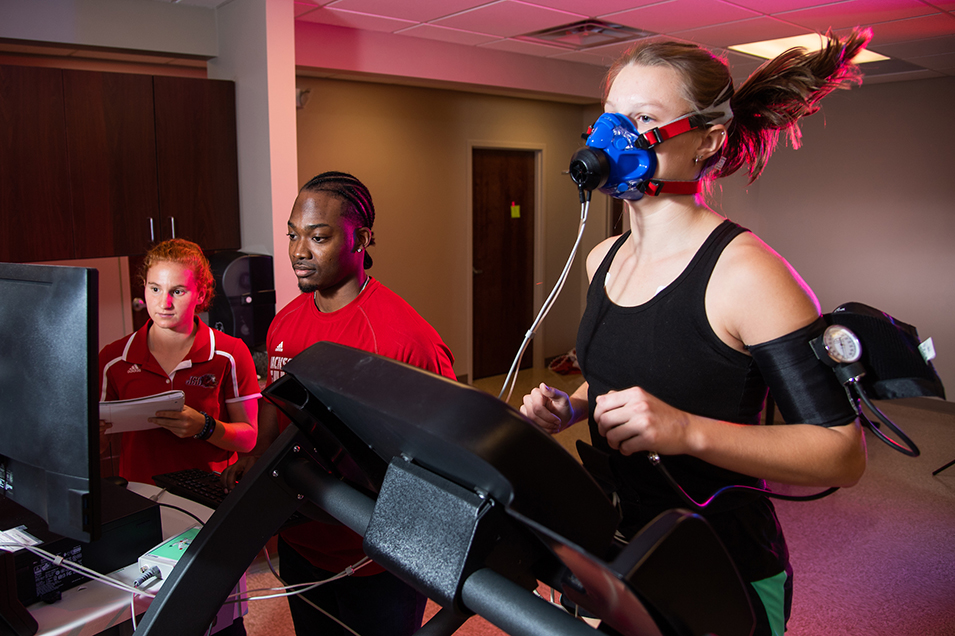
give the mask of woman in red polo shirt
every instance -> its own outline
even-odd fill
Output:
[[[178,389],[185,393],[185,405],[182,411],[159,411],[149,420],[156,428],[122,433],[119,475],[131,481],[151,483],[154,475],[191,468],[220,472],[236,460],[236,452],[247,452],[254,447],[257,435],[257,401],[260,396],[254,364],[248,347],[240,340],[207,326],[196,314],[209,308],[214,290],[214,281],[208,261],[197,244],[181,239],[173,239],[158,244],[147,253],[141,271],[146,306],[150,320],[139,330],[104,347],[99,356],[102,400],[132,399]],[[105,445],[114,435],[103,435]],[[109,422],[100,428],[108,434]]]

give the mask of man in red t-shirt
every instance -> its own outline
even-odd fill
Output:
[[[372,265],[366,249],[373,244],[374,208],[369,190],[357,179],[349,174],[330,172],[316,176],[303,187],[294,204],[288,223],[289,256],[302,293],[275,316],[268,333],[269,384],[284,375],[284,364],[318,341],[329,341],[369,351],[454,379],[452,354],[435,330],[404,300],[364,271]],[[351,575],[320,587],[305,596],[362,636],[409,636],[421,626],[426,598],[373,562]],[[338,574],[364,557],[361,537],[343,525],[310,522],[282,532],[279,538],[280,573],[287,584],[313,582]],[[288,599],[297,636],[345,634],[339,625],[295,595]],[[263,399],[259,416],[259,436],[251,457],[259,457],[290,422],[274,405]],[[240,476],[255,459],[241,459],[234,469],[222,473],[226,484]]]

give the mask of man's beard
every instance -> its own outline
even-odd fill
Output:
[[[298,280],[298,287],[302,293],[312,293],[318,291],[320,288],[320,286],[313,283],[309,283],[303,280]]]

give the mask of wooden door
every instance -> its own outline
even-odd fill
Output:
[[[472,153],[473,279],[473,352],[472,371],[474,379],[507,373],[533,320],[533,273],[535,194],[535,151],[474,148]],[[523,355],[521,369],[533,366],[532,342]]]

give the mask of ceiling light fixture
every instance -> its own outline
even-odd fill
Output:
[[[766,59],[771,59],[788,50],[795,47],[803,47],[810,52],[820,50],[825,43],[825,36],[818,34],[809,34],[805,35],[728,46],[728,49]],[[858,64],[886,60],[890,58],[868,50],[864,49],[852,60]]]

